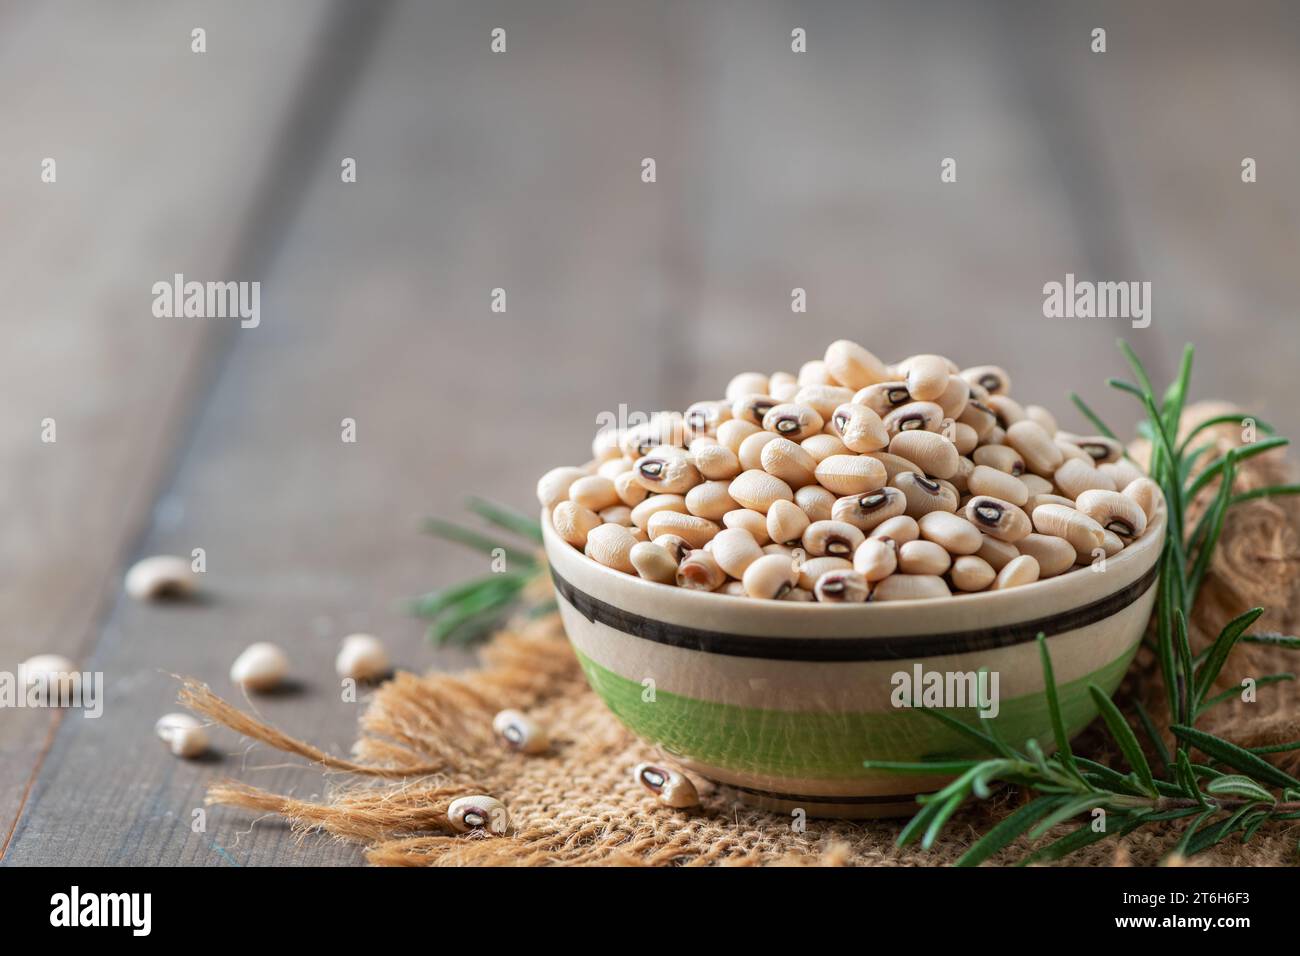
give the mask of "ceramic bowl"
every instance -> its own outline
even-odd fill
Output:
[[[629,729],[690,773],[736,789],[743,800],[769,808],[818,816],[876,817],[913,813],[916,794],[940,788],[946,779],[865,770],[866,759],[898,761],[981,756],[963,736],[906,704],[924,700],[923,691],[940,674],[951,693],[935,703],[959,704],[965,683],[954,676],[988,671],[986,689],[997,692],[995,725],[1003,738],[1018,745],[1034,737],[1050,752],[1053,740],[1035,636],[1046,634],[1068,733],[1077,734],[1097,716],[1087,685],[1114,693],[1135,652],[1152,613],[1165,521],[1158,513],[1142,536],[1098,569],[1081,569],[1018,588],[939,599],[841,605],[756,600],[657,584],[604,567],[558,538],[544,512],[545,547],[565,628],[590,685]],[[945,708],[952,715],[977,725],[977,706]]]

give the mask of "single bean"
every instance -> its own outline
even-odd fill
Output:
[[[980,386],[990,395],[1010,393],[1011,385],[1009,377],[1005,371],[997,366],[986,365],[968,368],[961,371],[959,375],[969,383]]]
[[[927,575],[913,575],[896,573],[882,580],[875,585],[870,599],[874,602],[881,602],[897,600],[916,600],[951,596],[951,592],[942,577]]]
[[[845,558],[830,556],[821,556],[794,563],[794,569],[798,576],[798,582],[799,586],[811,591],[815,590],[816,583],[824,573],[842,571],[848,571],[853,569],[852,562]]]
[[[900,371],[904,374],[909,391],[917,401],[931,401],[942,395],[947,388],[949,380],[949,363],[942,356],[923,354],[910,357],[900,364]]]
[[[853,553],[853,567],[869,582],[880,581],[895,573],[897,569],[899,542],[889,538],[876,538],[872,537],[863,541]]]
[[[1034,532],[1028,535],[1016,543],[1016,548],[1023,554],[1031,556],[1039,563],[1039,578],[1053,577],[1069,570],[1075,562],[1076,556],[1074,549],[1066,539]]]
[[[785,438],[775,437],[762,446],[759,458],[759,463],[763,471],[784,481],[792,488],[797,488],[813,483],[815,470],[818,466],[818,462],[798,444]]]
[[[900,543],[918,539],[920,534],[918,521],[910,516],[898,515],[881,522],[870,531],[868,538],[887,537],[891,538]]]
[[[1035,558],[1026,554],[1018,557],[1007,563],[998,573],[991,587],[992,590],[1000,590],[1032,583],[1039,579],[1039,565]]]
[[[1056,504],[1045,504],[1035,508],[1032,517],[1034,531],[1066,539],[1075,549],[1077,555],[1087,560],[1095,549],[1102,547],[1104,540],[1104,528],[1095,520],[1079,511]]]
[[[904,381],[889,381],[871,385],[857,391],[851,401],[852,404],[866,407],[882,418],[894,409],[914,401]]]
[[[927,475],[934,478],[948,479],[956,473],[958,456],[955,446],[949,441],[937,434],[925,431],[905,431],[893,436],[889,446],[889,452],[912,461]]]
[[[653,493],[683,494],[699,483],[702,478],[695,466],[687,456],[657,454],[646,456],[636,461],[634,468],[638,480],[645,488]],[[584,479],[574,485],[581,484]]]
[[[866,578],[855,570],[846,571],[830,571],[823,574],[817,581],[814,588],[815,597],[819,601],[829,603],[860,603],[866,601],[871,590]]]
[[[702,548],[720,529],[719,525],[713,521],[692,515],[671,511],[660,511],[651,516],[645,527],[652,540],[664,534],[675,534],[683,538],[694,548]]]
[[[824,363],[825,371],[839,384],[857,390],[889,379],[888,369],[884,363],[864,347],[847,340],[838,340],[830,344],[825,354]]]
[[[801,543],[805,551],[812,556],[831,556],[847,558],[854,554],[857,549],[865,539],[863,532],[847,522],[830,520],[820,520],[809,524],[802,533]]]
[[[742,529],[750,533],[760,545],[766,545],[769,540],[766,528],[766,517],[764,513],[749,509],[738,509],[725,514],[722,520],[725,527]]]
[[[954,587],[963,592],[975,592],[984,590],[996,579],[996,573],[987,561],[975,555],[961,555],[954,559],[949,575]]]
[[[760,426],[749,421],[734,419],[725,421],[719,426],[717,434],[718,441],[737,455],[745,438],[762,430]]]
[[[832,519],[845,521],[866,532],[887,519],[903,514],[906,507],[906,499],[898,488],[886,487],[865,494],[838,498],[832,509]]]
[[[591,509],[582,507],[570,501],[559,502],[552,510],[551,519],[553,528],[561,538],[574,547],[581,549],[585,546],[589,532],[603,523],[601,517]]]
[[[983,539],[979,550],[976,554],[990,565],[996,572],[1020,554],[1017,545],[1002,541],[989,535],[983,535]]]
[[[1085,492],[1091,490],[1104,490],[1115,492],[1113,480],[1093,465],[1091,459],[1083,460],[1070,457],[1066,459],[1055,472],[1052,479],[1054,483],[1067,498],[1076,499]]]
[[[872,409],[861,404],[845,403],[834,409],[830,418],[830,422],[835,432],[841,439],[848,450],[862,453],[871,452],[887,447],[890,438],[889,431],[879,415]]]
[[[941,575],[946,573],[951,564],[951,558],[948,552],[939,544],[925,539],[903,543],[898,549],[898,570],[906,574],[931,575]]]
[[[1118,492],[1102,490],[1088,490],[1079,495],[1076,501],[1076,508],[1082,513],[1093,519],[1105,529],[1127,541],[1140,536],[1145,530],[1147,522],[1145,511],[1133,498]]]
[[[744,372],[736,375],[729,382],[724,392],[724,396],[730,403],[750,395],[769,395],[770,377],[760,372]]]
[[[707,481],[693,487],[686,495],[684,500],[687,511],[694,515],[714,521],[720,521],[726,513],[737,508],[737,504],[727,492],[729,481]]]
[[[678,586],[694,590],[715,591],[725,583],[727,576],[711,553],[702,549],[698,549],[690,552],[677,568],[676,579]]]
[[[915,401],[898,407],[887,414],[882,421],[890,439],[902,432],[919,430],[923,431],[938,432],[944,417],[942,407],[932,402]]]
[[[838,454],[848,454],[849,450],[842,440],[837,436],[823,433],[809,437],[801,442],[801,446],[813,459],[815,463],[823,460],[831,455]]]
[[[812,407],[795,403],[784,403],[772,407],[763,417],[762,426],[766,431],[770,431],[796,442],[821,432],[825,421]]]
[[[772,408],[780,404],[777,400],[765,394],[751,394],[735,399],[732,405],[731,414],[733,419],[743,421],[761,427],[765,416]]]
[[[1022,510],[1010,502],[986,495],[978,495],[970,499],[966,506],[965,515],[968,520],[986,534],[1009,543],[1015,543],[1033,530],[1029,519]]]
[[[679,562],[675,560],[668,549],[654,542],[639,542],[630,549],[629,560],[637,574],[644,579],[658,583],[669,584],[675,583],[676,574]]]
[[[603,524],[589,531],[583,552],[590,558],[607,567],[630,574],[636,572],[630,560],[631,549],[638,543],[636,537],[626,527],[616,524]]]
[[[877,459],[864,455],[831,455],[816,465],[814,473],[817,481],[828,490],[840,496],[863,494],[883,488],[887,480],[885,468]]]
[[[732,481],[729,486],[729,495],[743,507],[761,512],[766,514],[772,503],[777,500],[793,500],[793,492],[788,483],[761,470],[753,469],[744,472]]]
[[[630,515],[632,524],[638,527],[647,528],[651,517],[662,511],[675,511],[683,514],[688,513],[684,497],[680,495],[666,494],[650,496],[633,508]]]
[[[800,386],[791,403],[805,405],[814,409],[824,421],[829,419],[838,406],[851,402],[855,390],[841,386],[821,385]]]
[[[954,555],[969,555],[978,552],[983,542],[983,536],[978,528],[966,518],[957,514],[940,511],[935,511],[922,516],[918,522],[919,533],[925,539],[936,543]]]
[[[1006,430],[1006,442],[1021,455],[1030,471],[1041,476],[1050,477],[1063,462],[1064,456],[1051,437],[1036,423],[1026,419],[1010,425]]]
[[[898,455],[892,454],[886,451],[878,451],[870,454],[870,456],[880,462],[885,467],[888,484],[892,484],[898,475],[903,473],[924,474],[921,468],[909,460]]]
[[[763,556],[763,551],[753,535],[741,528],[728,528],[719,532],[711,541],[711,551],[716,561],[726,574],[733,578],[740,579],[750,564],[754,561]]]
[[[1024,460],[1014,449],[1004,445],[985,445],[975,449],[971,457],[975,465],[988,467],[1016,477],[1021,475],[1026,471]]]
[[[779,599],[794,587],[799,577],[790,560],[781,555],[764,555],[751,563],[745,570],[742,580],[747,593],[751,598],[770,599]]]
[[[1163,499],[1163,494],[1158,484],[1147,478],[1141,477],[1124,486],[1122,493],[1138,504],[1149,522],[1153,518]]]
[[[800,540],[804,532],[810,524],[808,516],[792,501],[778,500],[773,503],[767,512],[766,519],[768,534],[773,542],[781,544],[791,544]]]
[[[587,473],[584,469],[573,467],[562,467],[552,468],[539,479],[537,486],[537,497],[542,506],[546,508],[552,508],[561,501],[567,500],[570,486],[580,478],[586,477]]]
[[[827,520],[831,517],[832,510],[836,497],[833,493],[817,484],[810,484],[795,491],[794,500],[807,515],[812,522]]]
[[[1022,507],[1028,499],[1029,493],[1023,481],[1009,473],[986,465],[976,465],[967,482],[970,494],[991,496]]]
[[[915,473],[902,473],[895,477],[895,485],[903,494],[906,500],[905,515],[918,519],[932,512],[956,512],[960,497],[952,486]]]

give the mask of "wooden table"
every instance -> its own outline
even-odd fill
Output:
[[[0,712],[0,850],[5,864],[357,864],[358,850],[321,839],[298,843],[279,823],[214,808],[201,834],[190,827],[208,782],[232,774],[278,791],[321,793],[322,776],[219,732],[213,760],[179,762],[152,737],[153,721],[174,707],[177,674],[196,675],[231,697],[228,664],[247,642],[272,639],[293,656],[296,689],[254,701],[269,721],[341,753],[350,746],[360,705],[341,701],[331,659],[342,634],[375,631],[405,668],[467,667],[472,654],[431,649],[400,599],[481,571],[477,558],[419,535],[422,515],[455,516],[468,492],[530,508],[537,473],[582,458],[599,410],[654,409],[714,395],[734,371],[794,367],[843,335],[893,357],[939,346],[962,362],[1010,364],[1017,396],[1051,405],[1073,429],[1063,393],[1078,389],[1122,427],[1136,417],[1101,381],[1124,371],[1112,342],[1124,333],[1164,379],[1184,339],[1198,343],[1197,394],[1236,397],[1293,434],[1300,423],[1294,340],[1300,149],[1300,16],[1285,2],[1251,4],[1249,17],[1224,4],[994,4],[590,3],[240,3],[10,5],[0,12],[0,203],[9,238],[0,268],[7,309],[0,361],[0,446],[9,507],[0,546],[0,670],[39,652],[59,652],[106,677],[105,716],[23,709]],[[1145,330],[1120,320],[1043,318],[1042,285],[1065,277],[1152,282],[1155,321]],[[261,324],[153,317],[151,286],[173,276],[262,283]],[[144,606],[122,597],[122,574],[136,558],[206,549],[205,602]],[[808,289],[808,313],[790,313],[793,287]],[[792,28],[807,29],[809,52],[790,53]],[[489,52],[489,31],[507,29],[507,53]],[[1107,28],[1107,53],[1089,51],[1093,27]],[[1244,156],[1258,160],[1259,182],[1241,183]],[[957,183],[940,183],[942,158],[957,159]],[[358,182],[340,182],[344,157],[357,159]],[[657,159],[657,183],[640,182],[645,156]],[[193,28],[207,30],[207,53],[190,52]],[[495,287],[507,289],[507,313],[489,309]],[[41,182],[43,158],[57,160],[57,182]],[[357,421],[357,442],[340,441],[342,419]],[[56,420],[57,442],[40,441],[44,419]]]

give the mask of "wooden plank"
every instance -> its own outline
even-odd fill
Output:
[[[301,796],[322,792],[322,778],[258,749],[242,759],[238,740],[218,732],[219,761],[179,763],[150,740],[152,724],[175,696],[174,672],[198,675],[229,695],[229,662],[249,641],[274,640],[289,650],[300,688],[254,701],[268,720],[343,753],[355,734],[358,704],[342,702],[331,664],[339,637],[358,628],[382,634],[399,666],[463,666],[469,654],[433,653],[399,599],[487,570],[476,556],[435,544],[418,533],[419,519],[431,511],[454,517],[466,493],[486,494],[532,509],[535,476],[552,463],[584,455],[599,409],[619,400],[636,404],[655,387],[600,356],[632,356],[658,369],[665,215],[638,176],[647,141],[663,141],[676,122],[659,77],[670,27],[648,11],[595,9],[583,4],[511,14],[509,54],[493,58],[486,43],[495,15],[467,8],[448,10],[411,2],[398,7],[334,136],[315,161],[283,172],[308,181],[307,199],[264,281],[262,327],[238,334],[138,554],[207,549],[209,604],[191,606],[116,605],[92,658],[114,687],[102,721],[64,721],[5,863],[333,864],[357,862],[356,849],[317,840],[300,847],[282,827],[230,810],[212,809],[203,835],[188,828],[208,780],[230,775]],[[339,183],[342,156],[358,157],[359,183]],[[490,290],[507,288],[507,314],[489,312]],[[340,442],[340,421],[357,420],[357,443]]]
[[[289,79],[311,46],[313,7],[265,9],[249,1],[211,9],[191,5],[137,6],[74,3],[72,10],[36,4],[7,7],[0,17],[0,111],[6,119],[0,143],[0,207],[22,240],[10,243],[0,269],[9,319],[0,361],[0,456],[11,503],[0,548],[0,669],[40,652],[59,652],[82,664],[88,659],[96,625],[119,586],[122,563],[142,529],[221,328],[200,322],[154,318],[151,284],[177,272],[217,279],[232,261],[256,183],[252,175],[284,109]],[[0,855],[6,845],[61,714],[22,708],[0,720]],[[191,53],[191,28],[208,29],[208,52]],[[56,182],[41,182],[42,160],[54,159]],[[42,443],[42,421],[54,419],[56,442]]]

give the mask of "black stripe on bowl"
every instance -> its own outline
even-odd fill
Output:
[[[1050,636],[1074,630],[1108,618],[1138,600],[1155,583],[1159,561],[1137,581],[1095,602],[1034,620],[967,631],[894,636],[847,637],[791,637],[746,635],[714,631],[673,624],[629,612],[577,589],[552,568],[551,573],[558,594],[584,617],[641,639],[700,652],[727,656],[796,661],[873,661],[911,659],[990,650],[1035,640],[1038,632]]]

